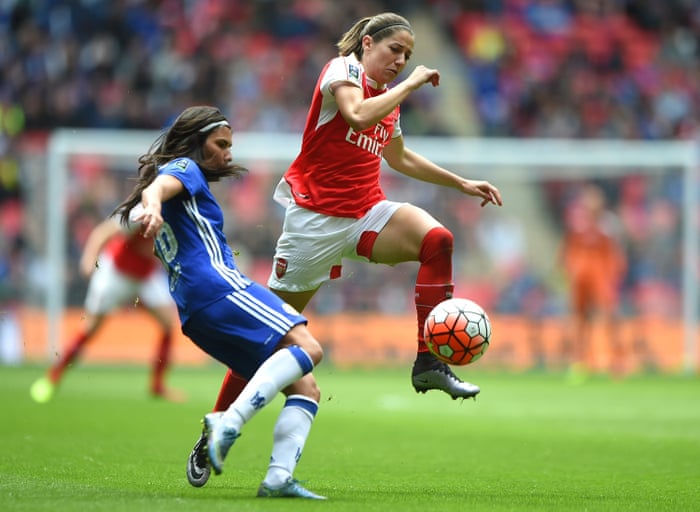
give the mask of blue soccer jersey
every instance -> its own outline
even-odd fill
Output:
[[[272,354],[279,342],[295,325],[306,323],[306,318],[268,289],[242,275],[237,268],[223,231],[223,213],[211,191],[205,177],[195,162],[187,158],[181,158],[170,162],[159,169],[159,173],[173,176],[183,184],[185,192],[164,202],[161,211],[164,222],[155,238],[155,252],[167,267],[171,294],[177,305],[183,332],[203,350],[246,378],[250,378],[261,364]]]
[[[159,169],[159,174],[172,175],[182,183],[187,192],[162,203],[162,213],[164,223],[155,238],[156,253],[168,269],[170,291],[178,307],[181,323],[185,324],[192,314],[233,292],[247,288],[252,283],[237,268],[223,231],[223,213],[211,191],[208,182],[196,163],[188,158],[179,158],[168,163]]]

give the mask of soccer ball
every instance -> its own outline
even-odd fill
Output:
[[[425,341],[432,354],[445,363],[452,365],[464,365],[472,363],[479,359],[485,352],[489,346],[491,333],[491,326],[489,318],[483,308],[473,301],[462,298],[450,298],[435,306],[429,314],[424,325],[424,333]]]

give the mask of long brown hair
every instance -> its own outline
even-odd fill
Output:
[[[408,31],[412,35],[414,35],[413,29],[407,19],[400,15],[390,12],[385,12],[374,16],[362,18],[353,25],[341,38],[336,45],[339,51],[339,56],[348,56],[354,53],[360,61],[363,53],[362,38],[366,35],[370,35],[375,42],[378,42],[400,30]]]
[[[176,158],[188,157],[197,163],[208,182],[217,181],[226,176],[237,177],[248,171],[244,167],[234,164],[225,169],[209,169],[204,166],[203,146],[211,131],[215,128],[224,124],[228,125],[226,118],[216,107],[208,106],[192,106],[184,110],[177,118],[172,125],[153,142],[147,153],[140,156],[138,160],[139,164],[137,182],[129,197],[114,209],[113,215],[119,214],[122,225],[127,225],[130,211],[141,201],[141,192],[155,180],[160,166]]]

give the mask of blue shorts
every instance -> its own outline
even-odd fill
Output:
[[[282,337],[288,333],[295,325],[307,323],[306,318],[268,289],[257,283],[252,283],[248,288],[236,291],[193,314],[182,328],[184,334],[204,351],[245,378],[250,379],[260,366],[274,351]]]

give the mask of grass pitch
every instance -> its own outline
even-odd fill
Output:
[[[408,368],[346,371],[322,366],[316,373],[324,395],[318,416],[296,474],[310,490],[330,497],[326,503],[301,500],[263,500],[254,497],[269,458],[272,425],[283,401],[278,399],[252,419],[230,453],[222,475],[213,477],[204,488],[190,488],[184,473],[187,456],[199,432],[199,419],[212,407],[224,370],[219,366],[172,369],[168,382],[187,393],[189,399],[181,405],[154,400],[147,395],[148,368],[80,366],[69,372],[53,401],[41,406],[30,401],[28,387],[45,369],[34,366],[0,367],[0,401],[2,405],[0,475],[0,511],[220,511],[316,510],[352,512],[387,511],[674,511],[700,511],[700,379],[657,375],[631,377],[619,382],[598,376],[578,385],[569,384],[563,374],[488,372],[476,368],[457,373],[483,387],[478,400],[453,401],[441,393],[415,394],[410,386]]]

